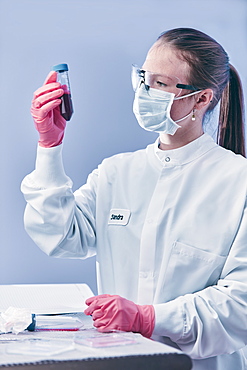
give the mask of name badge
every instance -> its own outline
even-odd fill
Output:
[[[109,221],[108,219],[108,224],[121,225],[127,225],[129,221],[130,215],[130,210],[124,209],[111,209],[110,212]]]

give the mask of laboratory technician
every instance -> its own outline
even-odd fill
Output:
[[[65,174],[62,158],[62,144],[66,122],[60,115],[59,106],[64,90],[56,80],[56,72],[51,72],[42,87],[35,92],[31,110],[39,136],[35,170],[24,178],[21,188],[27,202],[24,218],[26,230],[38,246],[50,256],[66,258],[85,258],[96,255],[98,291],[100,295],[88,299],[85,313],[93,317],[95,327],[102,332],[114,329],[137,332],[181,349],[191,356],[195,370],[237,370],[247,369],[247,364],[243,350],[247,342],[247,162],[245,158],[243,126],[243,96],[239,77],[222,46],[206,34],[190,28],[178,28],[163,33],[150,49],[142,66],[132,65],[132,80],[135,93],[133,110],[138,122],[144,129],[159,133],[159,138],[145,149],[130,153],[119,154],[104,160],[89,176],[86,184],[73,193],[71,180]],[[205,130],[204,125],[212,113],[220,104],[218,145]]]

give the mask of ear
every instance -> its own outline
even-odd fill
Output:
[[[199,110],[203,109],[205,107],[209,104],[210,104],[213,99],[213,96],[214,94],[212,89],[206,89],[195,95],[196,101],[196,105],[195,103],[194,109]]]

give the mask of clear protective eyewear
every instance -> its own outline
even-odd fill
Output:
[[[200,89],[192,85],[182,84],[180,80],[175,76],[169,76],[164,74],[160,74],[147,71],[141,69],[136,65],[132,65],[132,74],[131,72],[132,85],[135,92],[143,83],[147,91],[151,88],[157,89],[163,91],[173,93],[176,97],[180,95],[183,89],[196,91]]]

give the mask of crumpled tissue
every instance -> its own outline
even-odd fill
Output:
[[[25,330],[32,322],[32,315],[29,310],[22,308],[9,307],[6,311],[0,313],[0,333],[9,333],[11,332],[17,334],[20,332]]]

